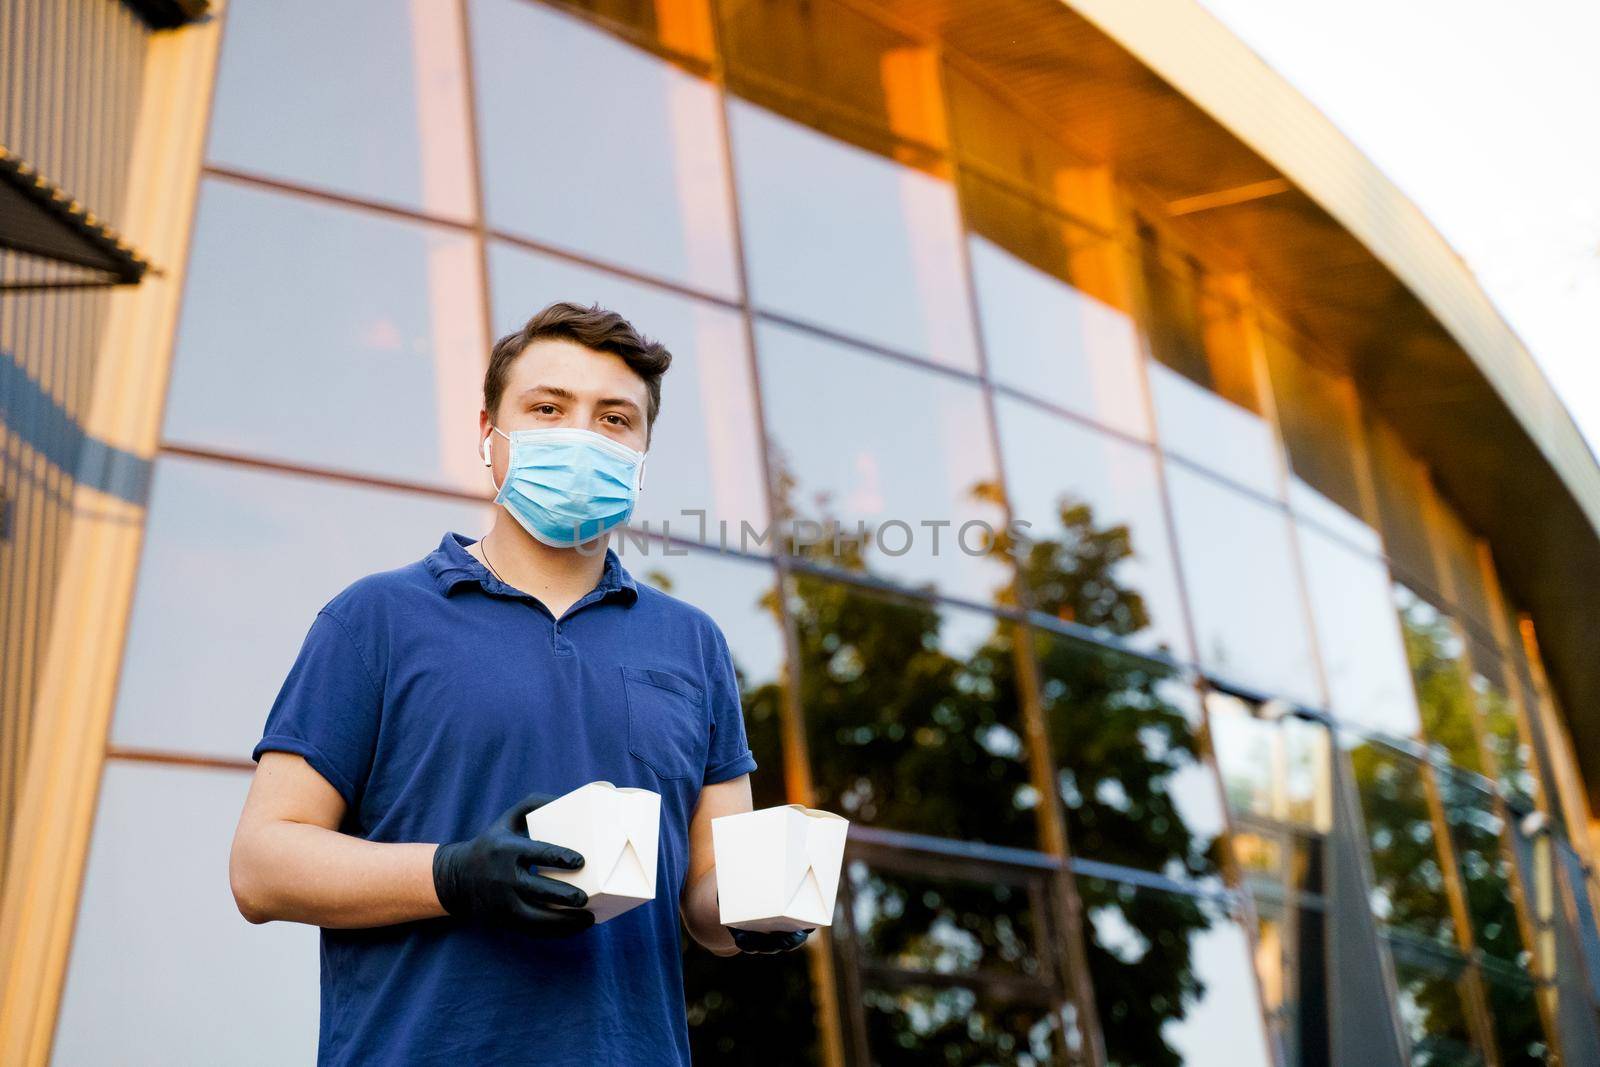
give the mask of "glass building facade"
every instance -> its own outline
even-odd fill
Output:
[[[620,311],[674,352],[628,568],[712,613],[728,636],[743,687],[757,807],[798,800],[845,814],[853,828],[835,925],[805,951],[780,959],[718,959],[686,944],[687,1005],[697,1063],[1271,1065],[1600,1063],[1600,969],[1585,797],[1529,617],[1506,598],[1492,551],[1430,480],[1426,465],[1250,271],[1239,271],[1041,127],[983,67],[850,0],[544,1],[233,0],[227,5],[203,173],[137,580],[54,1047],[55,1062],[306,1062],[317,1032],[316,930],[244,923],[225,889],[227,852],[265,714],[315,610],[354,577],[420,558],[447,529],[481,536],[493,518],[474,425],[489,345],[553,299],[596,302]],[[739,536],[799,521],[827,533],[817,544]]]

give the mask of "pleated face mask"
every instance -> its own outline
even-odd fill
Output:
[[[642,482],[645,455],[597,432],[578,428],[540,428],[515,430],[508,434],[494,427],[510,444],[510,462],[505,482],[497,487],[496,503],[505,507],[532,537],[552,547],[572,547],[592,539],[626,522],[632,513]]]

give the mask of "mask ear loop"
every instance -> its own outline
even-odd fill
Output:
[[[490,468],[491,483],[495,489],[495,496],[498,497],[503,485],[495,483],[492,470],[492,433],[499,433],[509,441],[510,437],[498,428],[491,426],[491,436],[484,439],[481,453],[486,467]]]

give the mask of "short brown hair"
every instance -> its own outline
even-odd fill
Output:
[[[512,361],[534,341],[553,338],[569,340],[588,348],[617,355],[646,382],[648,395],[647,437],[659,411],[661,380],[673,357],[664,345],[642,335],[621,315],[596,304],[586,308],[572,302],[554,302],[538,312],[521,328],[499,339],[492,349],[484,381],[484,409],[494,418],[503,395],[506,372]]]

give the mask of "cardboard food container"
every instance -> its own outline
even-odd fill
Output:
[[[577,870],[546,867],[536,868],[540,874],[578,886],[588,894],[586,909],[594,913],[598,924],[655,898],[661,797],[653,791],[598,781],[586,784],[532,811],[526,818],[529,837],[572,849],[584,856],[585,864]]]
[[[837,814],[793,804],[712,819],[712,829],[721,923],[726,926],[761,932],[788,931],[831,926],[849,822]]]

